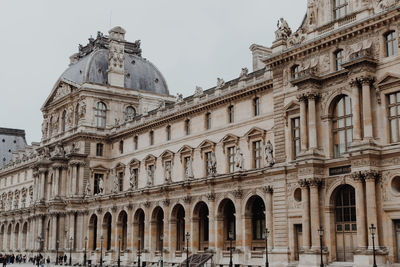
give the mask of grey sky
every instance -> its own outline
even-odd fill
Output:
[[[108,29],[120,24],[127,32],[126,39],[130,41],[140,39],[142,43],[143,56],[155,64],[166,78],[171,95],[181,92],[184,96],[192,94],[196,85],[201,86],[206,89],[215,85],[217,77],[223,77],[227,81],[238,76],[242,67],[252,68],[249,46],[253,43],[270,46],[273,40],[278,18],[285,17],[293,31],[298,28],[306,11],[306,0],[203,0],[199,1],[183,0],[145,0],[141,1],[103,0],[70,0],[66,1],[42,0],[0,0],[0,93],[0,127],[18,128],[26,130],[27,142],[40,141],[42,116],[40,109],[58,78],[68,65],[70,55],[77,52],[78,44],[86,44],[91,34],[94,38],[98,30],[108,35]]]

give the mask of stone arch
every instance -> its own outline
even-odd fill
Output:
[[[246,247],[251,248],[251,250],[256,250],[265,249],[265,243],[263,239],[263,235],[266,225],[266,204],[264,200],[261,196],[255,194],[248,198],[249,199],[245,202],[244,215],[244,228],[246,229],[245,234],[244,241]]]
[[[353,261],[353,253],[356,246],[357,238],[356,213],[355,192],[354,184],[350,184],[343,181],[339,181],[327,191],[326,202],[327,207],[325,209],[327,213],[326,234],[331,236],[326,240],[330,240],[331,256],[333,260],[340,261]],[[345,208],[350,210],[349,218],[345,218],[340,215],[339,214],[343,206],[337,206],[337,199],[344,193],[348,193],[352,195],[352,198],[349,203],[354,203],[353,208],[350,204]],[[344,240],[346,240],[346,248],[344,245]]]
[[[207,203],[201,200],[194,205],[192,216],[193,224],[193,231],[192,229],[193,234],[192,238],[193,240],[192,244],[200,251],[204,251],[208,249],[209,245],[209,209]]]
[[[127,230],[128,224],[127,226],[128,219],[128,215],[126,211],[124,210],[120,211],[120,212],[118,216],[117,225],[117,230],[118,236],[120,239],[120,247],[122,251],[125,251],[127,248]]]
[[[3,222],[0,227],[0,250],[3,250],[4,248],[5,232],[5,226]]]
[[[354,96],[351,91],[350,91],[345,88],[339,88],[337,89],[332,91],[332,93],[330,95],[326,96],[325,101],[322,102],[322,117],[327,117],[331,116],[332,112],[333,112],[333,108],[337,101],[342,95],[346,95],[350,97],[351,101],[354,101]]]
[[[232,245],[234,248],[236,245],[236,208],[233,200],[229,198],[224,198],[219,202],[217,210],[217,217],[216,217],[218,232],[223,234],[218,236],[217,247],[221,249],[227,250],[230,245],[229,242],[230,237],[233,240]]]
[[[89,250],[91,250],[95,251],[97,247],[97,243],[98,227],[98,217],[96,214],[92,214],[89,220],[89,229],[88,227],[89,235],[88,233],[89,239],[89,245],[88,243]]]
[[[183,205],[179,203],[178,203],[173,206],[170,217],[170,224],[171,234],[170,232],[171,240],[171,247],[176,249],[176,251],[183,251],[185,246],[185,223],[187,220],[188,215]]]
[[[145,238],[145,230],[147,227],[145,228],[145,213],[143,209],[139,208],[135,211],[133,220],[134,226],[134,234],[133,232],[134,238],[132,239],[136,241],[135,245],[136,249],[138,249],[140,245],[140,249],[143,250],[144,246]]]
[[[150,224],[151,238],[151,242],[150,240],[151,245],[151,249],[155,251],[159,251],[161,250],[163,246],[164,220],[164,213],[163,209],[159,206],[156,206],[153,210],[152,212]]]
[[[19,249],[19,238],[20,224],[18,221],[15,225],[14,230],[14,234],[13,232],[14,237],[14,241],[13,248],[15,249]]]
[[[108,252],[108,250],[111,250],[112,234],[112,216],[110,212],[106,212],[103,217],[102,226],[102,232],[104,240],[103,247],[105,244],[105,248]]]

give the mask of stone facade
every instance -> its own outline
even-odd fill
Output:
[[[0,230],[0,249],[5,252],[46,253],[54,259],[57,251],[61,254],[72,252],[74,263],[82,263],[85,255],[94,263],[98,263],[101,256],[107,264],[116,264],[120,246],[122,264],[137,264],[138,252],[146,264],[156,264],[162,255],[166,265],[178,264],[186,259],[186,234],[189,234],[189,254],[211,253],[215,264],[228,265],[231,240],[234,265],[261,266],[265,261],[265,227],[269,230],[268,241],[269,261],[272,266],[318,266],[320,254],[319,227],[323,228],[322,242],[324,263],[346,262],[353,266],[372,266],[372,243],[370,226],[377,227],[374,237],[378,266],[400,264],[400,54],[399,50],[400,4],[398,0],[351,0],[345,1],[309,0],[307,14],[300,28],[294,33],[284,19],[280,19],[272,46],[251,45],[254,72],[243,68],[238,78],[227,82],[219,77],[216,87],[205,90],[198,86],[188,98],[170,96],[164,78],[152,64],[141,57],[140,42],[130,43],[124,40],[125,31],[119,27],[112,29],[108,38],[100,33],[71,58],[71,65],[58,81],[42,108],[44,118],[41,143],[17,153],[27,156],[25,161],[13,161],[0,170],[1,197]]]

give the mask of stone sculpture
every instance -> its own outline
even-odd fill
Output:
[[[237,170],[242,171],[244,168],[244,158],[242,153],[241,152],[239,146],[236,150],[235,159],[234,157],[235,162],[235,166]]]
[[[268,140],[266,145],[265,148],[265,154],[267,165],[268,167],[272,167],[275,164],[273,154],[273,147],[272,143]]]
[[[185,171],[186,179],[190,179],[193,178],[192,162],[191,158],[188,158],[186,163],[186,167]]]
[[[130,171],[130,179],[129,177],[130,185],[130,189],[132,190],[137,188],[137,179],[136,174],[132,168]]]
[[[216,163],[217,165],[216,159],[215,152],[211,152],[210,159],[208,162],[208,171],[209,175],[213,175],[212,176],[216,175]]]
[[[147,168],[147,185],[150,186],[153,184],[153,173],[151,169],[152,168]]]
[[[104,193],[104,189],[103,178],[100,178],[99,181],[99,186],[98,184],[99,193],[97,194],[102,195]]]
[[[172,172],[171,169],[171,162],[166,162],[165,169],[165,181],[169,183],[170,181],[171,183],[171,175],[172,177],[171,172]]]
[[[290,36],[292,32],[288,24],[285,19],[281,18],[280,18],[277,24],[278,29],[275,31],[276,39],[277,40],[283,39],[285,40]]]

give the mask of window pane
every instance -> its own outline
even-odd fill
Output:
[[[394,104],[395,102],[395,94],[390,94],[389,98],[389,102],[390,104]]]
[[[345,133],[344,131],[340,131],[338,132],[339,136],[339,153],[342,154],[345,152]]]
[[[346,126],[352,126],[352,117],[348,117],[347,119],[346,117]]]
[[[337,107],[337,116],[339,117],[344,115],[343,104],[343,98],[338,102]]]
[[[343,99],[345,99],[345,103],[346,115],[352,114],[351,113],[351,101],[350,97],[347,96]]]
[[[344,123],[344,119],[340,119],[339,121],[338,119],[338,126],[339,128],[343,128],[345,126]]]
[[[391,107],[390,110],[390,116],[395,116],[396,114],[396,107]]]
[[[346,131],[347,145],[348,146],[351,144],[352,140],[352,129],[347,129]]]
[[[396,120],[394,119],[390,121],[391,127],[391,138],[392,142],[398,142],[398,140],[396,130],[397,129],[396,124]]]

